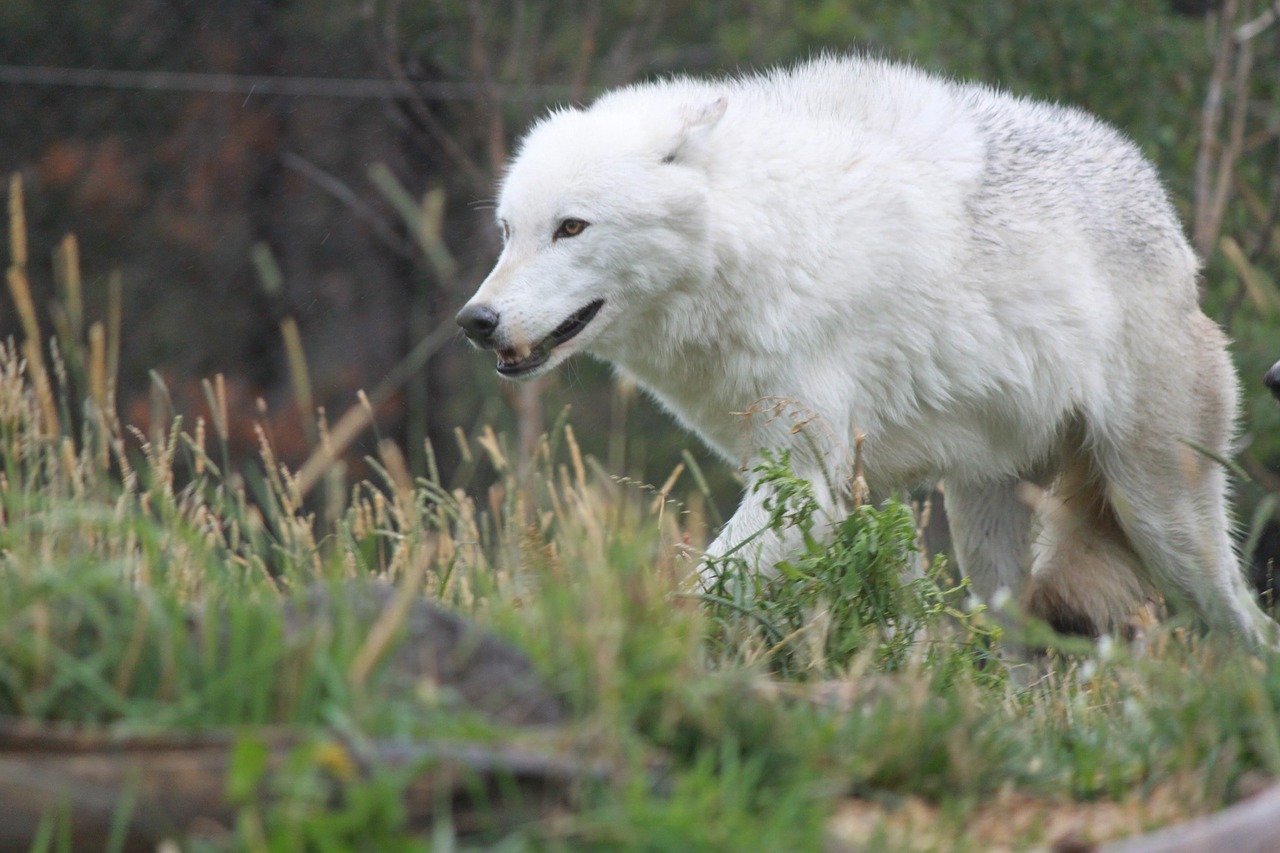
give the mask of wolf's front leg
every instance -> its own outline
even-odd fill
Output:
[[[802,533],[798,528],[785,522],[771,529],[769,503],[774,493],[767,485],[761,488],[752,482],[748,487],[737,510],[707,550],[698,572],[698,585],[704,590],[717,589],[720,573],[726,570],[725,557],[741,558],[751,572],[772,574],[777,563],[797,553],[803,545]],[[800,475],[813,483],[813,495],[818,507],[812,531],[815,536],[824,537],[833,523],[843,516],[841,500],[826,486],[826,479],[821,472]]]

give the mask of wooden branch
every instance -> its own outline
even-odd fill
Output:
[[[299,469],[293,484],[300,498],[306,496],[320,481],[327,470],[347,451],[351,444],[373,424],[377,410],[403,385],[416,375],[441,346],[456,336],[456,325],[451,318],[445,318],[429,333],[418,341],[414,347],[383,379],[368,396],[360,392],[361,400],[350,406],[330,430],[327,440],[318,445]]]
[[[478,186],[487,185],[490,177],[446,128],[423,99],[415,94],[402,99],[409,113],[419,124],[429,137],[437,143],[445,155],[471,180]],[[401,62],[398,31],[400,0],[391,0],[382,22],[382,30],[384,47],[381,58],[388,72],[394,80],[407,87],[415,86]]]
[[[1220,231],[1234,183],[1236,167],[1242,153],[1245,127],[1249,105],[1249,89],[1253,60],[1252,43],[1246,42],[1236,48],[1235,72],[1233,79],[1231,113],[1227,143],[1218,156],[1217,174],[1206,217],[1207,233],[1201,236],[1208,241],[1204,248],[1206,258]]]
[[[0,850],[26,850],[43,821],[60,816],[67,821],[73,850],[100,850],[116,821],[127,819],[123,852],[154,851],[161,840],[192,835],[225,835],[233,824],[236,807],[227,797],[227,778],[235,745],[245,734],[229,731],[195,735],[113,736],[107,733],[28,722],[0,722]],[[248,734],[261,740],[268,750],[267,772],[260,785],[264,798],[273,788],[271,779],[299,747],[312,749],[338,792],[342,784],[365,777],[374,769],[419,768],[402,794],[411,830],[427,829],[437,817],[445,817],[461,833],[512,825],[547,814],[570,803],[574,787],[611,776],[608,765],[565,750],[515,742],[494,744],[374,742],[361,749],[333,735],[312,737],[281,730],[264,730]]]
[[[399,256],[410,259],[418,259],[419,253],[415,246],[400,237],[386,219],[381,216],[352,189],[338,178],[301,156],[287,150],[282,156],[282,162],[285,167],[299,174],[340,202],[359,218],[367,223],[375,235],[389,248]]]
[[[1095,853],[1206,853],[1211,850],[1226,853],[1273,853],[1280,839],[1280,786],[1276,786],[1212,815],[1142,836],[1105,844],[1094,848]]]
[[[1217,18],[1219,31],[1213,67],[1201,115],[1201,123],[1193,190],[1195,206],[1193,241],[1195,249],[1204,259],[1215,246],[1217,224],[1209,219],[1211,200],[1214,193],[1213,172],[1220,155],[1219,128],[1224,107],[1223,102],[1235,44],[1230,27],[1237,14],[1238,0],[1226,0]]]
[[[507,158],[504,120],[501,104],[499,85],[495,78],[486,37],[486,26],[496,13],[493,8],[483,8],[478,0],[471,0],[466,4],[470,25],[469,60],[472,74],[486,96],[480,103],[480,123],[485,129],[485,145],[491,169],[495,174],[502,173]]]
[[[1234,35],[1237,41],[1242,43],[1251,40],[1272,26],[1280,15],[1280,0],[1276,0],[1259,16],[1237,28]]]
[[[599,4],[591,3],[588,7],[586,18],[583,24],[583,34],[579,49],[576,66],[572,75],[570,100],[574,103],[581,103],[584,99],[591,76],[591,72],[598,49],[598,35],[601,19],[601,12]]]

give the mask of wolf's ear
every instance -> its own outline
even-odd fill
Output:
[[[722,95],[709,101],[686,104],[680,110],[681,127],[676,137],[668,147],[663,158],[664,163],[690,160],[700,153],[709,134],[726,112],[728,105],[728,98]]]

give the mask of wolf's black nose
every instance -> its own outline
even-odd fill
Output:
[[[487,343],[499,324],[499,315],[486,305],[468,305],[459,312],[455,319],[469,338],[477,343]]]
[[[1266,385],[1277,399],[1280,399],[1280,362],[1277,362],[1267,373],[1264,380]]]

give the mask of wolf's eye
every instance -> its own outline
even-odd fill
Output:
[[[505,219],[500,221],[501,232],[503,240],[505,241],[509,240],[510,234],[510,227],[508,222]]]
[[[553,240],[578,236],[587,228],[588,223],[582,220],[573,218],[569,218],[562,221],[557,230],[553,236]]]

